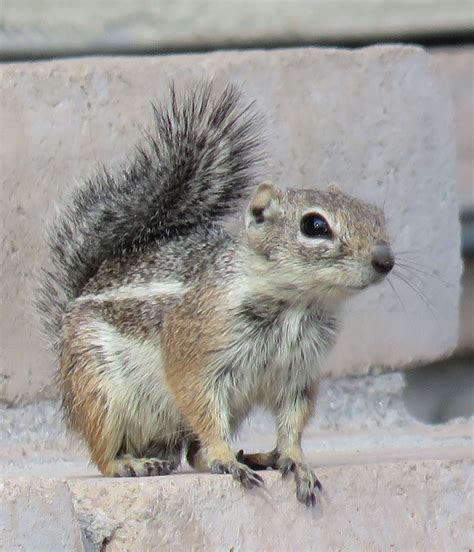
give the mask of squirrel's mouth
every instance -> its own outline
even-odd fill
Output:
[[[350,291],[359,291],[363,290],[367,288],[372,284],[368,283],[365,283],[367,284],[363,284],[355,286],[354,285],[350,286],[345,286],[346,289]]]

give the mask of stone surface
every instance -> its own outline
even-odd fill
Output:
[[[74,551],[82,549],[80,528],[74,513],[69,489],[65,482],[49,478],[33,479],[25,476],[12,479],[0,478],[0,550],[7,552],[20,551],[28,552],[57,551]]]
[[[2,67],[2,126],[5,139],[2,144],[2,317],[0,331],[2,337],[0,398],[8,402],[56,395],[53,364],[38,336],[37,324],[29,304],[34,272],[46,257],[41,235],[53,215],[55,202],[75,183],[93,174],[99,163],[114,168],[125,162],[151,119],[150,100],[163,97],[172,78],[180,85],[213,76],[217,82],[236,81],[267,116],[268,150],[272,156],[266,173],[280,185],[294,187],[321,187],[334,180],[346,191],[384,206],[395,249],[412,268],[399,267],[409,277],[409,284],[421,288],[420,296],[393,275],[396,294],[387,283],[364,293],[351,304],[340,341],[325,370],[327,374],[364,373],[376,366],[396,367],[428,360],[447,354],[456,344],[461,265],[459,257],[459,231],[454,181],[455,163],[450,104],[428,55],[419,48],[390,46],[351,51],[315,49],[226,53],[198,56],[78,59],[29,64],[10,64]]]
[[[392,550],[468,551],[474,536],[472,529],[472,460],[411,460],[365,464],[354,464],[318,468],[318,475],[324,488],[313,511],[309,511],[295,500],[292,480],[283,480],[277,472],[264,473],[265,488],[248,492],[237,485],[230,476],[182,474],[172,476],[134,479],[70,478],[66,484],[42,479],[2,480],[2,543],[6,550],[22,550],[28,552],[69,550],[90,552],[139,550],[144,551],[172,551],[184,550],[207,551],[236,550],[319,551]],[[55,508],[55,518],[45,518],[49,513],[53,504]],[[82,543],[77,536],[80,527]],[[34,494],[36,502],[29,501]]]
[[[457,181],[461,207],[474,206],[474,88],[474,46],[451,48],[442,48],[430,50],[440,73],[450,88],[454,109],[455,132],[457,149]]]
[[[325,490],[313,512],[307,510],[294,500],[292,484],[275,473],[264,474],[265,489],[249,492],[237,487],[230,476],[192,475],[171,476],[170,480],[155,478],[151,481],[135,480],[69,480],[76,511],[91,518],[106,518],[109,525],[116,528],[106,550],[112,552],[134,549],[176,551],[186,549],[201,551],[233,550],[237,551],[264,550],[290,551],[377,550],[468,550],[473,538],[469,500],[472,496],[472,463],[468,461],[410,461],[395,463],[319,468],[318,473]]]
[[[294,44],[302,41],[316,44],[320,41],[352,40],[356,39],[375,40],[382,38],[414,36],[419,33],[426,36],[468,30],[473,26],[472,3],[468,0],[406,0],[402,1],[378,0],[339,1],[323,0],[307,0],[251,2],[239,0],[232,2],[221,2],[214,0],[188,0],[172,3],[167,0],[142,0],[138,2],[116,1],[112,10],[107,2],[72,3],[53,0],[3,0],[0,28],[0,42],[3,55],[28,55],[42,53],[121,51],[198,48],[268,44]]]

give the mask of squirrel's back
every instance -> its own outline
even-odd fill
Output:
[[[129,167],[116,176],[103,172],[74,191],[69,204],[65,206],[50,230],[48,239],[51,259],[50,267],[44,269],[40,285],[38,305],[53,346],[57,348],[63,317],[71,301],[80,294],[104,261],[142,253],[153,243],[182,236],[202,225],[208,225],[237,210],[241,200],[256,183],[256,167],[261,155],[258,138],[258,117],[250,105],[242,105],[237,88],[229,86],[217,94],[212,84],[206,84],[180,96],[171,86],[169,106],[154,106],[155,124],[154,132],[148,133],[144,145],[137,148],[136,157]]]

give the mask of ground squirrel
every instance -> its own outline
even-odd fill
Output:
[[[256,184],[261,149],[255,108],[243,105],[236,87],[229,86],[219,93],[211,83],[179,95],[172,87],[168,106],[154,107],[155,125],[128,168],[114,177],[105,171],[77,189],[49,232],[51,267],[43,270],[39,302],[45,324],[58,356],[63,409],[68,426],[80,434],[89,447],[92,460],[104,474],[115,476],[140,476],[168,474],[177,468],[184,453],[194,469],[230,474],[248,488],[263,484],[257,469],[271,467],[295,475],[297,499],[313,506],[319,482],[301,452],[301,435],[314,409],[319,368],[338,333],[338,312],[344,299],[383,279],[395,264],[381,211],[332,187],[324,190],[282,190],[270,183]],[[233,434],[255,405],[262,405],[275,414],[278,438],[274,451],[250,455],[232,452],[230,442]],[[240,231],[228,232],[222,222],[224,218],[245,210]],[[241,202],[253,192],[246,209]]]

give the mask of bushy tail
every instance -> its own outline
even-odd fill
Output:
[[[210,83],[179,96],[172,86],[169,105],[154,107],[155,128],[153,133],[148,133],[144,144],[137,149],[136,157],[131,166],[115,177],[105,172],[75,190],[71,199],[51,228],[48,241],[51,254],[51,269],[43,269],[38,302],[46,330],[52,340],[53,346],[57,346],[63,316],[69,302],[80,294],[83,288],[104,260],[142,249],[158,239],[165,239],[184,234],[191,228],[230,214],[240,207],[240,200],[255,183],[255,172],[260,156],[258,137],[258,119],[251,105],[242,106],[237,89],[231,85],[217,95]]]

